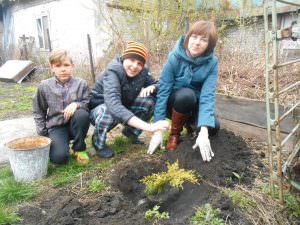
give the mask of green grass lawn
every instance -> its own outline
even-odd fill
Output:
[[[0,120],[14,118],[26,115],[31,115],[32,111],[32,99],[37,89],[36,85],[31,83],[17,84],[0,82]]]

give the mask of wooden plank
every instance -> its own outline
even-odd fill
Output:
[[[28,60],[8,60],[4,65],[0,67],[0,81],[9,82],[14,82],[21,83],[24,78],[32,71],[35,69],[33,62]]]
[[[218,94],[216,97],[216,104],[215,104],[217,115],[222,118],[229,120],[246,124],[266,129],[267,125],[266,108],[266,104],[264,101],[260,101],[256,100],[239,97],[234,97],[223,95]],[[280,128],[282,132],[287,133],[291,131],[295,125],[291,115],[289,115],[281,122]],[[280,116],[286,111],[283,106],[280,106],[279,110]],[[271,105],[271,110],[273,108]],[[274,115],[271,116],[274,118]]]

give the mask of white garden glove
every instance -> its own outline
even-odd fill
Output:
[[[145,88],[142,88],[142,89],[139,94],[139,97],[147,97],[153,93],[154,93],[156,87],[153,85],[151,85]]]
[[[214,156],[214,154],[211,148],[210,142],[208,136],[208,131],[207,127],[203,126],[202,126],[195,143],[193,147],[193,149],[197,149],[195,148],[199,147],[200,151],[203,161],[207,161],[209,162]]]
[[[158,147],[160,146],[161,149],[164,149],[163,142],[163,132],[161,131],[156,131],[153,135],[150,142],[148,149],[147,154],[153,154]]]

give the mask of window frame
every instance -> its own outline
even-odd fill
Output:
[[[50,20],[49,13],[42,13],[35,17],[36,28],[37,30],[37,47],[41,50],[49,51],[50,50],[49,41],[48,43],[47,28],[50,32]],[[44,20],[44,19],[46,16],[46,26]]]

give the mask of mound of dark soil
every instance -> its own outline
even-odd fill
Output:
[[[119,179],[115,179],[115,185],[130,199],[137,205],[144,203],[147,208],[151,208],[156,204],[160,205],[162,211],[168,211],[170,215],[170,219],[167,224],[189,224],[189,220],[195,212],[195,207],[209,203],[216,207],[221,209],[221,216],[228,221],[230,220],[232,224],[248,224],[244,217],[235,210],[230,200],[225,197],[218,187],[232,187],[237,183],[241,183],[250,186],[256,175],[249,169],[252,162],[257,161],[257,157],[242,138],[226,130],[220,130],[219,134],[211,139],[211,145],[214,152],[215,156],[211,162],[203,162],[199,150],[196,151],[192,149],[195,140],[192,140],[188,137],[179,145],[178,150],[172,152],[168,151],[162,158],[163,160],[154,165],[145,160],[143,161],[136,159],[133,164],[124,163],[124,165],[119,167],[116,173]],[[195,185],[185,182],[183,190],[172,190],[155,197],[147,197],[144,192],[144,188],[140,181],[143,176],[148,175],[158,170],[158,167],[164,168],[166,160],[172,163],[178,160],[181,168],[194,170],[203,178],[199,185]],[[234,173],[239,174],[238,178]],[[161,170],[166,171],[166,169]]]
[[[110,171],[111,175],[110,181],[112,187],[112,191],[101,194],[96,194],[91,198],[81,200],[64,192],[58,192],[39,203],[37,206],[24,206],[18,211],[24,219],[21,224],[41,224],[62,225],[73,224],[84,225],[93,224],[93,225],[102,224],[110,225],[127,224],[136,225],[147,224],[144,218],[144,212],[159,203],[162,211],[168,211],[170,215],[170,219],[165,224],[180,225],[178,224],[187,225],[191,217],[195,212],[196,207],[209,203],[221,210],[221,217],[234,224],[250,224],[243,216],[240,211],[235,209],[229,199],[225,197],[219,187],[231,187],[237,183],[249,185],[254,181],[255,175],[250,168],[251,164],[258,161],[256,154],[251,150],[243,139],[226,130],[221,129],[218,135],[210,139],[215,156],[211,162],[207,163],[203,162],[199,151],[192,150],[192,146],[195,142],[187,137],[179,145],[178,150],[160,155],[150,156],[144,154],[138,155],[134,155],[129,159],[124,161]],[[167,192],[155,197],[147,197],[144,192],[144,187],[140,181],[144,176],[163,171],[166,171],[166,162],[172,162],[178,160],[181,168],[190,169],[195,170],[203,178],[199,185],[195,185],[185,182],[183,190],[179,190],[169,189]],[[240,175],[238,178],[233,172]]]

